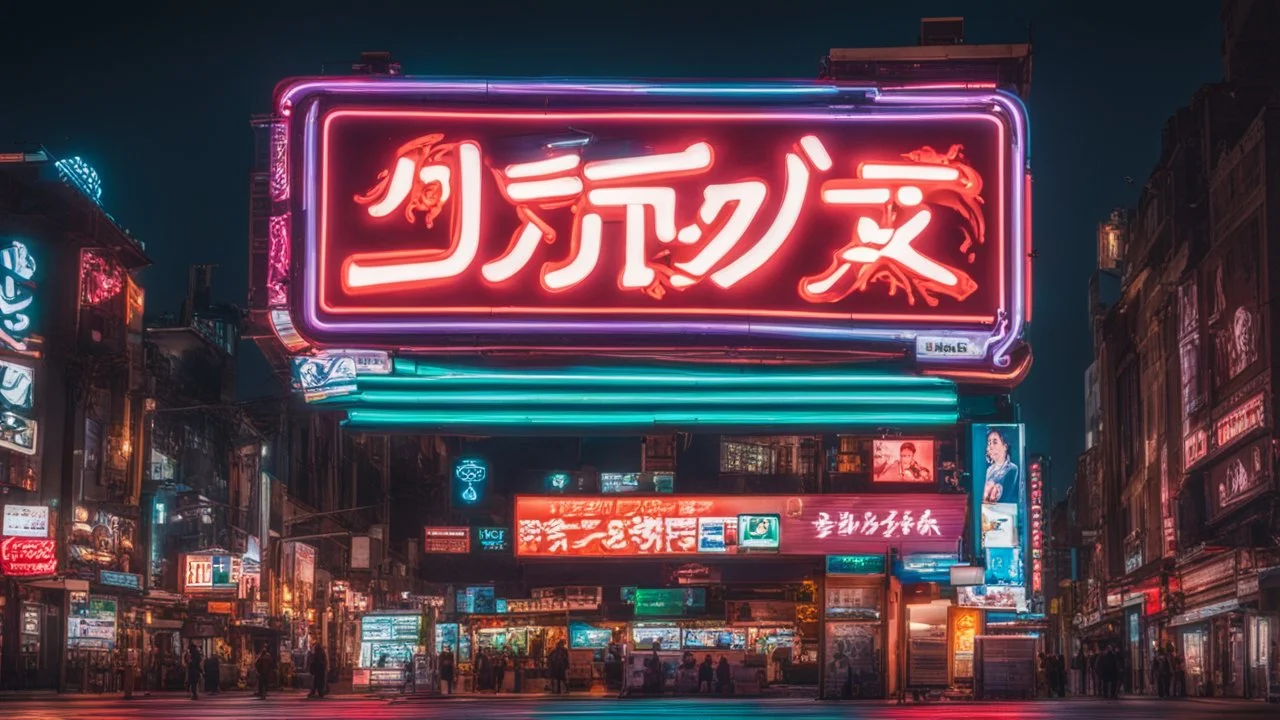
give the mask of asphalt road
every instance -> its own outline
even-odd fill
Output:
[[[177,697],[154,697],[129,701],[111,697],[0,698],[0,716],[8,720],[44,720],[57,718],[142,720],[308,718],[333,720],[439,718],[446,720],[572,718],[579,720],[631,718],[663,718],[667,720],[743,720],[747,718],[780,718],[812,720],[897,719],[922,718],[949,720],[1081,720],[1141,718],[1191,720],[1217,718],[1228,714],[1233,718],[1276,718],[1276,705],[1225,701],[1168,701],[1129,699],[1117,701],[1079,700],[994,703],[948,702],[901,706],[885,703],[822,703],[811,700],[735,699],[599,699],[481,698],[384,700],[364,697],[333,697],[312,701],[299,694],[276,695],[264,701],[239,693],[195,700]]]

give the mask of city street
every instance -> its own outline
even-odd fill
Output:
[[[1229,712],[1234,718],[1275,717],[1275,707],[1256,702],[1213,700],[1162,701],[1141,698],[1115,701],[1082,700],[986,703],[949,702],[900,706],[890,703],[819,703],[811,700],[707,699],[666,698],[658,700],[508,698],[398,699],[389,700],[354,696],[309,700],[301,694],[276,695],[263,702],[247,694],[230,694],[193,701],[179,696],[125,701],[118,698],[75,697],[1,700],[5,707],[4,717],[14,720],[42,720],[47,718],[148,719],[217,718],[376,718],[387,720],[406,718],[615,718],[622,712],[629,718],[679,717],[706,720],[740,720],[745,717],[769,717],[819,720],[829,718],[926,718],[976,720],[1053,718],[1059,720],[1105,717],[1111,720],[1126,718],[1213,718]]]

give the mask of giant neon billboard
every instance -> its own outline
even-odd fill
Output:
[[[1009,376],[1026,358],[1020,338],[1027,309],[1027,130],[1019,101],[996,91],[881,91],[812,84],[722,86],[441,81],[387,78],[293,80],[278,91],[272,182],[271,254],[266,291],[281,336],[322,348],[587,347],[778,345],[857,350],[890,348],[938,368],[964,366]]]
[[[554,496],[517,496],[515,504],[515,553],[520,558],[587,557],[593,558],[701,556],[714,557],[763,552],[783,555],[882,554],[891,548],[916,552],[954,552],[963,534],[968,499],[963,495],[912,494],[831,495],[684,496],[659,495],[622,498],[593,498]]]

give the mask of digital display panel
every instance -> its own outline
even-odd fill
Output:
[[[958,91],[926,98],[886,90],[873,97],[810,84],[771,86],[769,107],[749,102],[750,86],[734,87],[737,104],[728,104],[723,87],[657,85],[651,94],[625,85],[308,79],[282,86],[276,105],[284,120],[272,173],[272,192],[290,208],[271,227],[298,262],[271,261],[265,296],[287,306],[296,331],[316,344],[342,346],[448,344],[453,338],[500,337],[519,344],[592,343],[607,335],[628,342],[678,333],[691,343],[723,344],[724,335],[794,342],[895,343],[922,362],[1006,365],[1026,314],[1026,116],[1019,102],[995,91]],[[825,95],[833,106],[859,105],[856,111],[835,112],[814,100]],[[871,331],[903,327],[899,336]],[[549,98],[530,110],[530,97]]]
[[[690,556],[761,551],[792,555],[884,553],[890,547],[919,552],[952,551],[963,534],[968,499],[965,495],[907,494],[848,495],[830,494],[795,496],[656,496],[625,498],[569,498],[561,496],[517,496],[515,508],[516,556],[521,557],[587,557]],[[750,522],[756,535],[746,539],[743,522]]]
[[[973,424],[971,441],[974,494],[982,503],[976,516],[978,548],[985,560],[987,585],[1008,587],[1026,585],[1026,564],[1025,551],[1028,546],[1028,500],[1026,482],[1025,430],[1020,424]]]

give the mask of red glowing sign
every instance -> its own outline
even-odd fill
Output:
[[[0,574],[16,577],[26,577],[54,575],[57,571],[56,543],[54,539],[40,538],[6,537],[0,540]]]
[[[272,296],[289,303],[293,325],[313,343],[349,345],[444,345],[480,336],[526,345],[547,342],[547,336],[632,338],[679,335],[682,343],[724,344],[725,336],[812,342],[897,343],[915,352],[917,331],[932,333],[923,347],[965,347],[964,358],[945,353],[929,359],[983,361],[1008,356],[1025,316],[1023,118],[969,95],[896,104],[879,99],[856,111],[815,110],[812,104],[708,108],[709,91],[682,103],[649,104],[634,94],[625,103],[586,92],[534,110],[490,100],[483,107],[440,99],[425,85],[381,86],[303,82],[282,92],[289,131],[280,141],[288,177],[275,184],[291,210],[272,218]],[[297,271],[284,293],[286,269]]]
[[[1031,590],[1033,594],[1039,594],[1043,592],[1043,566],[1044,544],[1043,511],[1043,488],[1041,463],[1037,461],[1030,464],[1029,476],[1031,568]]]
[[[777,554],[808,555],[881,553],[890,547],[907,548],[914,552],[953,552],[964,529],[968,498],[962,495],[908,494],[865,495],[749,496],[682,496],[614,498],[516,497],[516,555],[523,557],[721,556],[754,552],[749,528],[739,525],[773,517],[778,518]]]

